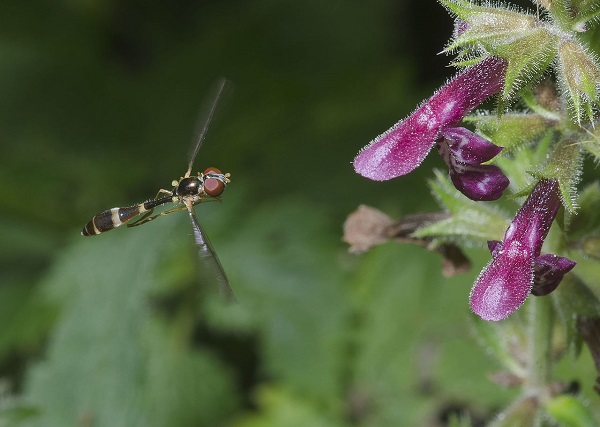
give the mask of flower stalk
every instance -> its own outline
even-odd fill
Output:
[[[527,388],[529,388],[531,394],[543,399],[547,397],[549,383],[551,378],[552,356],[552,350],[551,346],[552,338],[553,312],[552,301],[548,298],[533,298],[529,303],[528,335],[529,349],[527,358],[528,362]]]

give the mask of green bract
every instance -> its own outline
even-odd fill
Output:
[[[413,234],[414,237],[445,237],[451,240],[473,242],[499,239],[509,223],[509,218],[497,208],[490,205],[469,200],[462,195],[440,171],[436,171],[436,180],[430,180],[429,184],[434,195],[448,212],[453,215],[449,218],[423,227]]]
[[[571,141],[565,140],[556,147],[547,163],[538,171],[533,172],[534,176],[539,179],[554,179],[558,181],[564,207],[570,214],[574,214],[577,207],[576,203],[577,195],[576,185],[580,179],[581,163],[582,160],[580,147]]]
[[[566,96],[578,122],[581,122],[581,116],[584,112],[591,122],[593,119],[593,110],[594,104],[597,104],[599,91],[600,77],[600,72],[597,59],[575,40],[568,39],[563,41],[559,44],[557,61],[558,65],[558,75]]]
[[[549,122],[540,114],[532,113],[507,113],[500,116],[489,114],[481,114],[469,116],[465,121],[476,124],[478,131],[485,135],[489,140],[493,141],[498,145],[503,146],[506,152],[520,148],[532,141],[536,140],[540,137],[547,131]]]
[[[549,14],[542,14],[542,18],[512,7],[490,6],[481,6],[465,0],[440,0],[440,3],[458,18],[457,30],[454,38],[446,48],[445,52],[457,53],[457,59],[453,65],[468,65],[490,55],[501,57],[508,61],[508,65],[504,87],[499,101],[500,111],[514,98],[517,92],[536,82],[552,64],[563,89],[563,103],[569,106],[574,120],[580,124],[584,118],[593,122],[594,112],[599,100],[600,67],[596,58],[578,38],[578,34],[586,30],[588,24],[594,21],[600,12],[596,2],[581,1],[577,2],[540,2],[542,7],[547,7]]]

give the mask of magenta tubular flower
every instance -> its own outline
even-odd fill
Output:
[[[576,263],[565,258],[550,254],[540,255],[543,243],[561,204],[559,190],[557,181],[544,179],[538,182],[528,198],[518,212],[505,234],[503,242],[490,241],[488,245],[493,259],[482,271],[476,281],[470,295],[471,310],[485,320],[498,321],[507,317],[522,305],[530,293],[537,295],[546,295],[556,288],[564,275],[574,267]]]
[[[433,146],[438,142],[438,147],[450,168],[452,180],[460,191],[476,200],[492,200],[497,199],[509,182],[499,169],[480,164],[495,156],[502,148],[492,148],[493,144],[465,129],[456,127],[464,117],[485,100],[502,89],[507,67],[506,61],[497,57],[490,57],[475,65],[467,68],[452,79],[412,114],[376,138],[357,155],[354,161],[354,167],[357,173],[370,179],[380,181],[387,180],[407,174],[420,165]],[[458,147],[460,152],[470,154],[462,158],[455,152]],[[488,195],[486,189],[493,195]]]

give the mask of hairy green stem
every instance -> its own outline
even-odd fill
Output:
[[[529,310],[530,318],[528,324],[528,338],[529,344],[527,393],[537,399],[540,403],[548,398],[548,387],[551,380],[552,363],[551,340],[552,336],[553,314],[553,309],[551,299],[547,297],[531,297],[529,303]]]

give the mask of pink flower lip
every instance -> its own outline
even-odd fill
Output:
[[[490,96],[500,91],[503,85],[507,64],[505,60],[497,57],[490,57],[477,64],[465,69],[452,79],[405,119],[397,123],[372,141],[358,153],[353,163],[356,172],[364,177],[377,181],[383,181],[405,175],[420,165],[440,137],[442,131],[455,127],[470,112]],[[466,155],[468,150],[462,150]]]
[[[533,280],[533,259],[530,251],[516,240],[508,248],[500,250],[495,258],[482,270],[470,294],[471,309],[484,320],[493,321],[503,320],[522,305],[531,291]]]
[[[355,158],[354,165],[356,172],[375,181],[383,181],[405,175],[412,171],[421,164],[433,146],[438,135],[438,126],[430,126],[436,121],[426,118],[427,112],[422,107],[403,121],[397,123],[387,131],[373,140],[370,145],[364,148]]]

